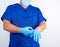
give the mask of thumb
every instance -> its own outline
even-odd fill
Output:
[[[31,34],[30,37],[33,37],[33,34]]]

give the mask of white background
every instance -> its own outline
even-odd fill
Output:
[[[43,32],[42,33],[42,38],[40,42],[41,47],[60,47],[60,0],[32,0],[31,4],[35,6],[40,8],[44,16],[47,20],[46,24],[47,22],[47,27],[45,31]],[[1,19],[0,21],[0,47],[8,47],[9,41],[9,33],[3,30],[3,25]],[[0,0],[0,19],[2,15],[6,9],[8,5],[13,4],[19,2],[19,0]]]

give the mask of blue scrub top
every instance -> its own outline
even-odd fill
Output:
[[[9,5],[1,18],[2,22],[4,18],[5,19],[7,20],[14,25],[20,27],[24,27],[29,26],[33,28],[34,30],[42,21],[46,21],[46,20],[43,16],[39,8],[29,5],[27,9],[26,7],[26,9],[21,6],[20,4],[16,3],[17,4]],[[17,34],[14,33],[10,33],[10,37],[13,38],[14,36],[17,37],[21,34],[17,33]]]
[[[2,20],[5,19],[12,23],[13,24],[19,27],[22,27],[31,26],[33,29],[37,26],[43,21],[45,20],[46,22],[46,20],[43,16],[40,10],[39,9],[39,8],[31,6],[30,4],[27,9],[24,8],[19,4],[18,3],[13,5],[8,6],[6,10],[1,18]]]

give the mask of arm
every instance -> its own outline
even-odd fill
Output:
[[[18,27],[12,24],[7,20],[4,19],[3,22],[3,26],[4,30],[7,30],[8,32],[17,33],[21,33],[25,35],[26,36],[28,36],[33,33],[33,29],[30,27]],[[29,30],[30,29],[32,30]]]
[[[46,27],[46,25],[45,21],[43,21],[39,24],[40,25],[36,27],[32,36],[33,36],[34,41],[38,42],[39,40],[40,38],[41,40],[41,33],[39,32],[42,32]]]
[[[46,22],[44,21],[40,23],[39,26],[38,26],[34,29],[42,32],[45,28],[46,30]]]
[[[18,33],[19,27],[16,26],[12,24],[7,20],[4,19],[3,22],[3,26],[4,30],[5,30],[9,31],[7,32]]]

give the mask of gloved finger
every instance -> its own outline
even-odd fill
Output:
[[[37,36],[38,36],[38,42],[40,38],[40,37],[39,33]]]
[[[37,43],[37,35],[35,35],[35,40]]]
[[[35,32],[33,36],[34,41],[36,41],[35,36]]]
[[[36,43],[38,40],[38,34],[36,34]]]
[[[30,37],[33,37],[33,34],[31,34]]]
[[[34,37],[34,41],[38,42],[37,41],[37,36],[35,32]]]
[[[39,34],[39,38],[41,39],[41,34]]]
[[[39,34],[39,37],[38,42],[41,38],[41,34]]]
[[[28,27],[29,30],[33,30],[33,28],[32,27]]]
[[[32,30],[32,28],[30,27],[27,28],[30,30]]]

